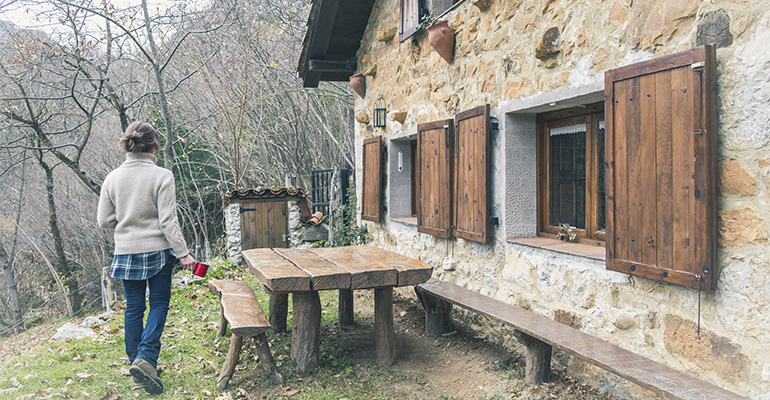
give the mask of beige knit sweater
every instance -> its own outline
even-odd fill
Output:
[[[127,153],[125,162],[119,167],[108,174],[102,185],[98,208],[97,221],[102,228],[114,230],[115,254],[140,254],[172,248],[179,259],[189,253],[178,223],[176,212],[174,177],[170,171],[155,165],[156,157],[150,153]]]

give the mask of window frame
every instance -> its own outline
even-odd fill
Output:
[[[598,230],[599,200],[599,181],[598,176],[600,167],[598,161],[600,151],[605,152],[604,148],[598,149],[598,139],[599,121],[604,120],[604,102],[598,102],[579,107],[553,111],[538,114],[536,118],[537,128],[537,228],[539,237],[557,238],[558,226],[550,225],[550,176],[549,172],[550,162],[549,129],[562,126],[586,122],[586,176],[585,211],[586,229],[575,229],[577,236],[574,242],[598,246],[605,246],[606,230]]]

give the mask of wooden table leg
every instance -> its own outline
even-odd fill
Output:
[[[318,292],[292,292],[293,312],[293,324],[292,337],[291,356],[302,373],[306,373],[310,372],[318,366],[319,360],[321,313],[320,299]]]
[[[349,289],[339,289],[338,312],[338,318],[340,326],[346,326],[354,324],[354,307],[353,290]]]
[[[288,294],[279,294],[271,293],[269,297],[269,321],[273,332],[277,333],[286,331],[288,307]]]
[[[393,316],[393,286],[375,288],[374,292],[375,308],[375,332],[376,336],[375,341],[376,347],[377,361],[380,365],[387,366],[393,364],[395,357],[395,340]]]

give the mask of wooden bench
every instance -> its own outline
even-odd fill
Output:
[[[232,336],[229,349],[221,372],[216,385],[219,390],[224,390],[228,385],[239,359],[244,338],[253,338],[257,348],[258,356],[267,376],[276,384],[283,384],[283,379],[278,371],[269,348],[265,332],[270,326],[251,288],[241,281],[223,280],[209,280],[208,286],[212,292],[220,297],[220,317],[215,341],[225,335],[228,322],[231,327]]]
[[[480,294],[448,282],[432,279],[414,288],[426,312],[426,334],[435,336],[451,332],[451,311],[454,304],[513,327],[515,336],[527,347],[525,380],[531,384],[540,384],[550,376],[551,347],[555,347],[670,399],[748,399],[734,393],[614,345],[596,337],[521,308]]]

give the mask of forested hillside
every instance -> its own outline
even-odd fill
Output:
[[[302,43],[309,4],[301,1],[167,1],[159,5],[137,0],[131,8],[109,1],[73,0],[0,2],[0,13],[26,16],[24,20],[0,23],[0,121],[0,251],[0,337],[101,303],[102,270],[112,258],[112,236],[96,225],[95,212],[102,179],[124,159],[116,143],[129,122],[140,119],[152,123],[162,138],[158,164],[172,170],[176,179],[178,212],[187,240],[199,257],[215,256],[223,244],[222,194],[236,187],[283,185],[286,174],[305,178],[313,168],[352,167],[352,98],[346,86],[327,84],[312,90],[303,89],[296,76],[296,62]]]

